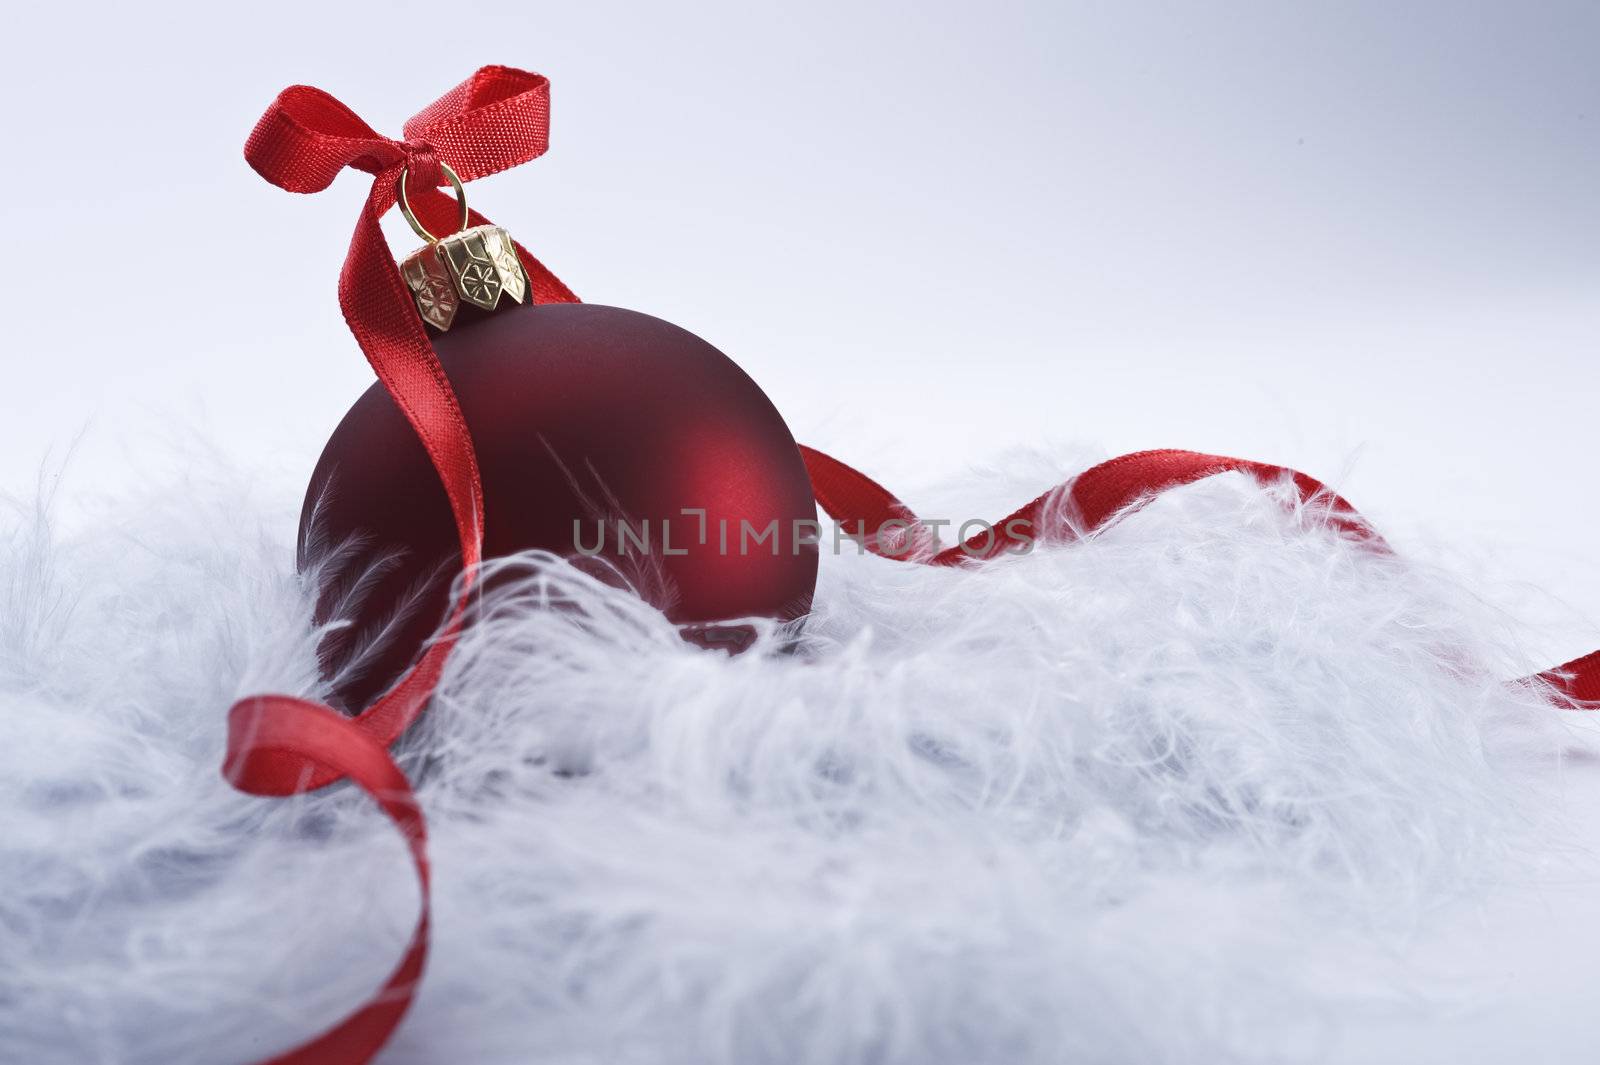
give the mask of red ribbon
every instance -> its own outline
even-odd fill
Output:
[[[1045,493],[964,542],[939,551],[931,549],[931,536],[909,545],[885,545],[871,535],[864,537],[868,548],[880,555],[941,566],[986,561],[1030,542],[1046,529],[1056,543],[1078,539],[1101,528],[1115,517],[1160,492],[1225,472],[1242,472],[1263,483],[1286,481],[1294,485],[1302,502],[1321,501],[1339,530],[1385,553],[1389,546],[1349,503],[1312,477],[1286,468],[1252,461],[1170,449],[1135,453],[1107,461]],[[799,448],[805,460],[818,505],[847,528],[880,529],[891,522],[918,522],[913,512],[879,484],[833,457],[803,445]]]
[[[456,226],[457,205],[436,187],[443,181],[441,161],[467,182],[537,158],[548,146],[549,83],[543,76],[503,67],[485,67],[406,123],[402,141],[380,136],[342,103],[316,87],[294,86],[282,92],[261,118],[244,147],[246,160],[267,180],[293,193],[321,192],[347,166],[375,175],[338,282],[339,301],[348,324],[382,383],[419,436],[446,490],[460,541],[467,588],[481,559],[483,492],[469,430],[380,228],[380,218],[395,204],[398,179],[407,170],[413,210],[430,231],[447,234]],[[319,1037],[271,1060],[276,1065],[360,1065],[378,1052],[409,1007],[424,965],[428,945],[429,889],[423,817],[406,779],[386,750],[423,710],[435,689],[459,629],[463,607],[459,602],[437,639],[395,687],[357,717],[346,718],[325,705],[285,695],[256,695],[241,700],[229,710],[225,775],[240,791],[277,797],[312,790],[349,777],[375,798],[409,842],[422,895],[419,917],[406,953],[372,1000]],[[577,297],[519,245],[535,302],[572,302]],[[469,225],[487,221],[472,211]]]
[[[1007,534],[1012,520],[1025,519],[1030,530],[1049,530],[1057,542],[1084,537],[1162,493],[1225,472],[1241,472],[1266,485],[1286,481],[1293,484],[1302,503],[1318,502],[1325,507],[1336,528],[1381,553],[1393,553],[1388,545],[1352,505],[1311,476],[1288,468],[1248,460],[1170,449],[1134,453],[1109,460],[1048,491],[993,526],[994,532],[932,554],[887,550],[868,536],[867,547],[884,556],[936,565],[953,565],[992,558],[1027,540],[1027,536]],[[914,513],[877,482],[827,454],[801,446],[818,503],[831,517],[846,524],[878,529],[887,521],[917,521]],[[1542,683],[1552,687],[1568,709],[1588,709],[1600,700],[1600,654],[1599,650],[1512,684]]]
[[[379,218],[395,204],[398,176],[408,170],[414,212],[431,232],[452,232],[458,207],[438,188],[446,162],[464,183],[543,155],[548,145],[549,82],[539,75],[493,65],[485,67],[405,124],[403,141],[380,136],[337,99],[318,89],[295,85],[279,95],[255,127],[244,150],[247,160],[267,180],[291,192],[321,192],[347,166],[375,175],[339,280],[339,299],[349,327],[389,393],[418,434],[444,486],[456,522],[468,589],[481,556],[484,497],[469,430],[380,229]],[[430,906],[424,818],[406,778],[387,749],[427,706],[458,633],[463,609],[459,602],[439,636],[396,686],[354,719],[323,705],[283,694],[242,698],[229,712],[225,774],[236,787],[251,794],[284,797],[349,778],[375,799],[408,842],[422,893],[418,921],[403,957],[376,996],[322,1035],[270,1060],[266,1065],[362,1065],[378,1053],[407,1011],[420,979],[427,954]],[[867,538],[876,553],[937,566],[992,559],[1021,541],[1010,522],[1072,538],[1086,536],[1163,491],[1227,471],[1242,472],[1263,482],[1290,481],[1303,501],[1322,500],[1339,529],[1383,552],[1389,548],[1350,504],[1307,475],[1272,465],[1184,451],[1140,452],[1103,462],[996,523],[993,533],[938,552],[921,532],[894,549]],[[818,503],[832,518],[868,529],[917,521],[910,509],[866,475],[820,452],[801,447]],[[1531,679],[1549,683],[1574,704],[1600,699],[1599,651]],[[576,295],[518,245],[536,303],[577,302]],[[487,222],[472,211],[470,225]]]

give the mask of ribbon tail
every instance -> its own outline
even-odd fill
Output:
[[[230,711],[226,772],[243,791],[265,763],[278,772],[296,772],[304,780],[327,775],[354,780],[380,807],[407,842],[420,890],[419,915],[406,950],[378,992],[368,1002],[316,1038],[261,1063],[265,1065],[360,1065],[375,1056],[407,1013],[420,981],[428,951],[431,894],[425,820],[407,778],[380,744],[355,722],[317,704],[284,696],[265,696],[239,703]]]
[[[801,450],[819,507],[847,527],[859,522],[866,546],[875,553],[893,559],[944,566],[979,561],[1019,548],[1036,537],[1061,542],[1077,539],[1101,529],[1165,491],[1225,472],[1242,472],[1265,484],[1289,480],[1302,503],[1321,503],[1338,529],[1383,555],[1394,551],[1352,504],[1313,477],[1290,468],[1228,457],[1171,449],[1135,453],[1108,460],[1048,491],[977,536],[931,556],[884,550],[867,530],[891,521],[916,520],[911,510],[888,490],[862,472],[822,452],[802,445]],[[1600,709],[1600,654],[1599,650],[1562,665],[1511,683],[1539,683],[1555,689],[1563,709]],[[1021,523],[1030,531],[1025,535],[1012,532],[1013,523]]]

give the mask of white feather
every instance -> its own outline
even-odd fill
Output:
[[[1277,492],[1230,475],[1170,494],[1087,541],[963,571],[825,553],[815,611],[800,635],[765,622],[755,647],[736,657],[687,645],[653,608],[544,554],[496,562],[522,578],[483,602],[451,662],[442,695],[402,753],[428,814],[436,879],[435,946],[419,1000],[384,1062],[946,1063],[1291,1061],[1319,1058],[1332,1036],[1400,997],[1414,1025],[1433,1026],[1459,1001],[1458,984],[1430,985],[1402,950],[1441,907],[1473,905],[1554,847],[1561,752],[1577,740],[1536,688],[1502,683],[1533,668],[1510,624],[1439,572],[1365,551]],[[380,983],[408,934],[416,899],[402,847],[380,815],[348,787],[277,802],[235,794],[219,776],[226,708],[237,695],[271,689],[319,696],[310,590],[293,576],[292,515],[223,478],[167,496],[111,503],[92,530],[55,530],[46,503],[15,505],[0,554],[0,1062],[248,1062],[320,1030]],[[993,498],[1021,503],[1044,486],[983,478],[986,508],[963,516],[998,518]]]

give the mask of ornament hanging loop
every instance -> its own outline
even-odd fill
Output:
[[[398,181],[396,199],[402,215],[416,234],[431,245],[439,243],[440,239],[427,230],[412,211],[407,193],[407,178],[409,167],[401,169]],[[451,186],[459,207],[459,220],[456,230],[460,231],[467,230],[469,223],[469,212],[462,182],[456,172],[447,164],[440,160],[438,164],[441,171]]]
[[[495,311],[503,295],[519,305],[526,300],[529,284],[514,242],[502,228],[488,223],[473,227],[462,184],[456,172],[441,160],[438,165],[455,192],[460,214],[456,231],[437,238],[414,215],[407,194],[408,167],[402,168],[397,185],[396,203],[412,228],[427,244],[400,263],[400,275],[414,298],[417,311],[424,322],[441,332],[450,329],[463,302],[485,311]]]
[[[525,301],[529,284],[512,239],[502,228],[487,223],[473,227],[460,177],[442,159],[438,165],[454,191],[460,215],[456,231],[438,238],[425,227],[413,213],[407,193],[408,167],[402,168],[397,185],[396,203],[410,226],[427,244],[406,258],[399,267],[403,281],[414,297],[416,308],[423,321],[440,332],[450,329],[463,302],[493,312],[504,295],[517,304]]]

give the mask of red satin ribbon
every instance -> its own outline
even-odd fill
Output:
[[[450,233],[456,223],[457,205],[439,189],[443,161],[465,182],[532,160],[548,146],[549,83],[540,75],[493,65],[482,69],[406,123],[403,141],[380,136],[344,105],[320,89],[295,85],[279,95],[255,127],[244,150],[248,162],[267,180],[291,192],[321,192],[347,166],[375,175],[339,280],[340,308],[378,377],[418,434],[445,488],[457,527],[468,589],[481,557],[484,499],[471,438],[456,400],[382,234],[379,219],[395,203],[397,179],[408,168],[413,210],[431,232]],[[431,900],[423,813],[387,748],[422,711],[435,689],[460,627],[463,607],[459,602],[439,636],[397,685],[360,715],[348,719],[327,706],[281,694],[243,698],[229,710],[225,774],[236,787],[251,794],[284,797],[349,778],[374,798],[409,843],[421,893],[418,922],[403,957],[375,996],[324,1034],[270,1060],[266,1065],[363,1065],[379,1052],[408,1009],[425,965]],[[1288,479],[1305,502],[1320,497],[1340,529],[1382,551],[1388,546],[1348,503],[1305,474],[1264,463],[1166,449],[1127,455],[1096,466],[996,523],[994,535],[938,551],[923,527],[892,548],[868,536],[868,546],[880,554],[938,566],[990,559],[1018,543],[1007,523],[1020,519],[1070,539],[1091,533],[1164,490],[1230,470],[1266,482]],[[915,523],[915,515],[880,484],[824,453],[801,447],[818,503],[832,518],[873,531],[891,521]],[[1599,651],[1536,677],[1575,702],[1600,700]],[[577,302],[575,294],[518,245],[536,303]],[[472,211],[470,225],[487,221]]]
[[[1021,546],[1048,530],[1056,543],[1079,539],[1101,528],[1113,518],[1162,491],[1225,472],[1242,472],[1265,484],[1284,480],[1294,485],[1302,502],[1321,501],[1338,529],[1385,553],[1389,546],[1347,501],[1310,476],[1280,466],[1186,451],[1167,449],[1134,453],[1104,462],[1038,497],[962,543],[937,552],[929,535],[910,543],[885,545],[869,534],[865,545],[879,555],[942,566],[989,560]],[[891,522],[917,522],[914,513],[881,485],[829,455],[802,445],[801,449],[821,509],[849,528],[878,529]]]
[[[537,158],[548,146],[549,82],[539,75],[504,67],[484,67],[405,124],[403,141],[382,137],[334,97],[314,87],[294,86],[281,93],[258,122],[245,147],[245,159],[267,180],[291,192],[310,193],[326,189],[347,166],[375,175],[338,282],[339,300],[348,324],[378,377],[415,430],[445,487],[460,539],[467,588],[481,559],[483,494],[473,446],[464,418],[386,243],[379,220],[395,203],[398,178],[407,170],[413,209],[426,227],[439,234],[454,231],[458,207],[438,189],[446,162],[464,183]],[[435,689],[456,638],[464,606],[459,602],[439,636],[397,685],[358,716],[348,719],[322,704],[284,695],[258,695],[238,701],[229,712],[225,775],[240,791],[277,797],[312,790],[348,777],[372,794],[409,842],[422,895],[419,917],[408,949],[375,997],[323,1035],[271,1060],[274,1065],[360,1065],[378,1052],[408,1009],[424,965],[428,945],[429,887],[423,818],[406,779],[386,750],[422,711]],[[519,245],[535,302],[575,302],[572,292]],[[482,225],[487,219],[473,211],[468,222]]]
[[[993,558],[1022,543],[1027,537],[1007,535],[1006,528],[1013,519],[1026,519],[1031,530],[1050,530],[1057,542],[1082,538],[1165,491],[1225,472],[1242,472],[1265,484],[1292,482],[1302,503],[1320,502],[1339,530],[1381,553],[1393,553],[1385,541],[1351,504],[1309,475],[1287,468],[1253,461],[1172,449],[1138,452],[1109,460],[1072,478],[994,524],[994,536],[974,536],[965,543],[935,553],[886,549],[869,536],[865,546],[882,556],[935,565],[954,565]],[[819,506],[848,529],[858,524],[872,530],[889,521],[917,521],[913,512],[877,482],[827,454],[801,446]],[[1544,683],[1553,687],[1568,709],[1587,709],[1600,700],[1600,650],[1512,684]]]

